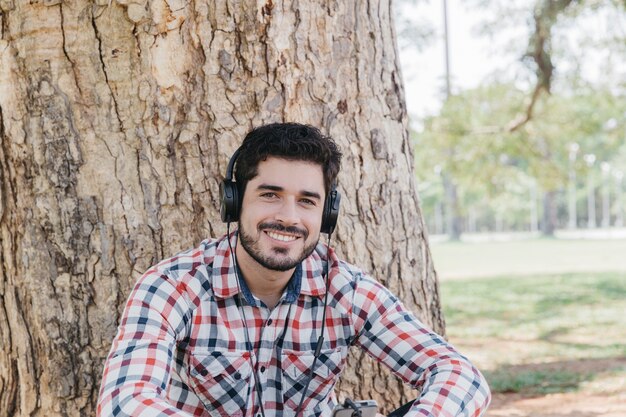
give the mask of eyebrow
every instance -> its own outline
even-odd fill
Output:
[[[304,190],[300,193],[304,196],[314,198],[320,200],[321,200],[321,197],[319,193]]]
[[[280,186],[268,184],[261,184],[256,187],[257,190],[266,190],[279,192],[284,191],[284,188]],[[321,196],[319,193],[312,191],[303,190],[299,192],[301,193],[300,194],[306,197],[314,198],[320,200],[321,200]]]

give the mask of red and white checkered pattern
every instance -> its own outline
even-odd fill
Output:
[[[328,248],[322,244],[298,267],[278,306],[271,311],[244,286],[240,295],[228,241],[224,238],[202,242],[199,247],[159,263],[140,278],[130,296],[105,366],[98,406],[98,416],[260,416],[252,369],[255,363],[262,388],[262,401],[267,416],[293,416],[306,382],[321,327],[325,283],[322,274]],[[423,391],[409,413],[414,416],[479,416],[486,410],[490,397],[488,386],[479,371],[442,338],[429,330],[384,287],[358,269],[340,260],[330,249],[330,288],[324,345],[304,401],[305,416],[328,416],[336,402],[333,389],[344,367],[349,346],[357,346],[388,367],[404,381]],[[246,347],[244,315],[254,348],[251,354]],[[231,237],[234,248],[236,237],[234,233]]]

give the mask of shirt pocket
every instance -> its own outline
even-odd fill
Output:
[[[327,350],[322,350],[316,363],[311,381],[307,389],[303,404],[303,410],[310,410],[318,405],[327,398],[339,376],[344,365],[346,349],[342,348]],[[283,350],[281,357],[281,364],[283,379],[283,400],[286,408],[295,411],[299,403],[305,387],[309,378],[310,371],[314,361],[314,354],[310,352],[304,352]]]
[[[204,406],[212,415],[235,416],[244,415],[248,391],[248,385],[251,374],[250,357],[249,352],[189,351],[187,367],[191,388],[202,402]]]

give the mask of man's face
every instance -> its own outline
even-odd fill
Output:
[[[295,161],[272,157],[260,162],[257,169],[258,175],[248,182],[243,198],[239,224],[239,240],[244,249],[257,263],[270,270],[285,271],[293,268],[312,253],[319,239],[325,194],[322,166],[306,161]]]

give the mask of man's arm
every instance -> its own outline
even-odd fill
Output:
[[[390,368],[392,372],[416,389],[421,389],[421,393],[406,416],[437,416],[454,417],[459,416],[476,417],[482,415],[490,402],[490,390],[484,377],[472,364],[441,337],[429,330],[411,313],[383,286],[369,278],[363,278],[357,283],[353,305],[353,314],[355,326],[359,332],[357,342],[373,357]]]
[[[176,340],[185,332],[186,325],[190,319],[191,310],[184,297],[175,285],[175,281],[163,276],[156,270],[150,270],[137,283],[129,298],[115,339],[105,365],[96,416],[153,416],[157,415],[192,416],[168,404],[165,398],[173,357]]]

